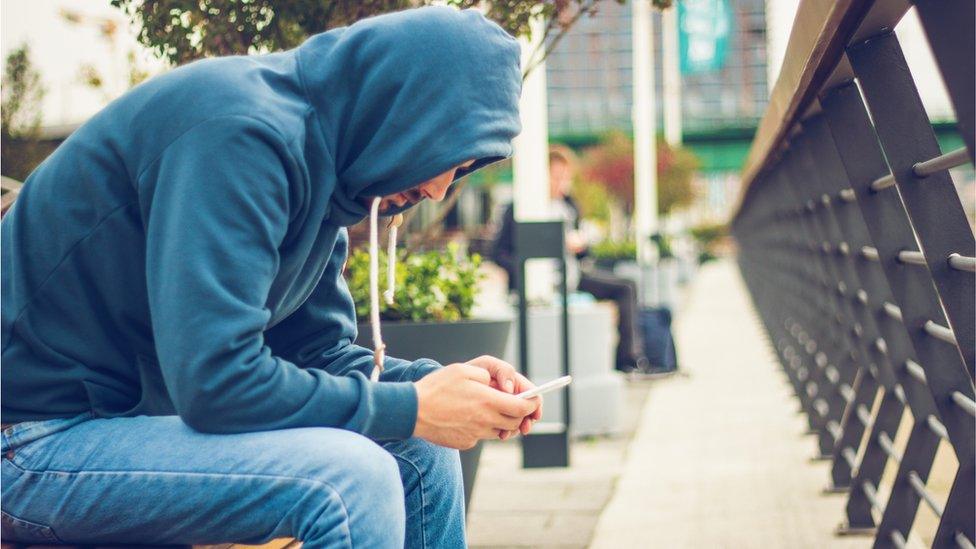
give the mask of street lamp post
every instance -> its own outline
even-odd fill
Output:
[[[633,0],[632,5],[633,74],[633,108],[635,187],[635,206],[634,231],[637,248],[637,259],[642,273],[642,286],[648,287],[647,273],[655,267],[657,260],[657,249],[652,244],[651,237],[658,225],[657,212],[657,190],[655,132],[655,120],[653,27],[650,0]]]

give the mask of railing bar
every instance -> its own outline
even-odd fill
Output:
[[[952,400],[959,406],[973,417],[976,417],[976,401],[972,400],[962,393],[958,391],[954,391],[951,396]]]
[[[919,251],[903,250],[898,253],[897,257],[898,261],[905,264],[909,264],[923,266],[927,265],[923,254]]]
[[[920,265],[924,267],[928,263],[925,263],[925,256],[920,252],[916,250],[903,250],[898,253],[898,261],[902,263],[906,263],[910,265]]]
[[[840,379],[840,375],[837,369],[833,366],[828,366],[825,371],[825,375],[832,384],[836,384]]]
[[[853,390],[847,383],[839,385],[839,390],[843,398],[849,403],[853,401],[855,397],[855,394]]]
[[[893,186],[895,182],[895,178],[892,174],[888,174],[877,179],[870,184],[871,191],[878,192],[889,187]]]
[[[890,533],[890,537],[894,545],[900,549],[903,549],[908,545],[904,537],[899,530],[892,530]]]
[[[927,384],[926,375],[923,368],[917,363],[910,359],[905,361],[905,366],[907,371],[911,375],[918,381],[923,384]]]
[[[846,447],[842,450],[841,454],[852,470],[856,467],[856,455],[854,451],[850,447]]]
[[[958,345],[954,334],[951,329],[943,326],[929,319],[924,325],[925,332],[935,338],[954,345]]]
[[[857,407],[856,412],[858,417],[865,427],[869,427],[871,422],[871,414],[863,404],[862,404]]]
[[[928,505],[935,514],[940,518],[941,518],[944,513],[944,509],[939,503],[935,501],[918,474],[914,471],[910,471],[908,474],[908,480],[917,493]]]
[[[879,443],[882,448],[896,463],[900,464],[902,460],[902,456],[894,446],[893,442],[886,432],[881,431],[878,436]]]
[[[877,249],[873,247],[869,246],[864,246],[861,250],[862,256],[869,260],[874,261],[879,261],[879,255]]]
[[[879,337],[876,339],[874,344],[876,349],[883,354],[887,354],[888,350],[885,339]]]
[[[822,398],[814,400],[814,407],[818,414],[822,417],[826,417],[829,412],[829,404],[823,399]]]
[[[970,257],[955,253],[951,253],[948,258],[948,262],[951,268],[962,271],[972,272],[976,272],[976,257]]]
[[[894,319],[899,321],[903,321],[902,313],[899,306],[889,302],[884,302],[883,307],[888,316]]]
[[[976,549],[976,546],[961,532],[956,532],[954,538],[958,547],[962,549]]]
[[[877,493],[876,489],[873,484],[869,481],[864,481],[862,484],[862,488],[872,507],[874,509],[880,512],[882,510],[877,499]]]
[[[842,429],[836,421],[831,420],[827,425],[827,428],[830,432],[835,441],[841,438],[842,434]]]
[[[969,161],[968,150],[964,147],[960,148],[925,161],[919,162],[913,165],[913,171],[915,176],[920,177],[924,177],[949,169],[967,164]]]
[[[901,384],[897,384],[894,388],[894,393],[896,397],[902,405],[907,405],[907,397]]]
[[[933,415],[929,415],[926,420],[927,424],[934,434],[945,440],[948,440],[948,435],[946,427]]]

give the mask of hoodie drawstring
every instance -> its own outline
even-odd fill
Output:
[[[370,321],[374,346],[374,367],[370,376],[371,381],[377,382],[384,368],[385,348],[381,334],[379,312],[379,295],[378,222],[380,197],[375,197],[371,205],[369,225],[370,229],[370,263],[369,276],[370,298]],[[389,305],[393,305],[395,286],[396,244],[398,228],[402,223],[403,218],[401,214],[396,214],[391,219],[389,225],[387,277],[387,289],[384,293],[385,302]]]

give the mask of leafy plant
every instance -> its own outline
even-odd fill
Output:
[[[632,240],[621,241],[605,240],[593,245],[590,249],[590,254],[595,260],[602,261],[636,260],[636,243]]]
[[[450,244],[446,250],[426,252],[403,257],[396,263],[396,288],[393,305],[387,305],[384,300],[380,300],[381,318],[388,320],[437,321],[456,321],[470,317],[477,292],[478,283],[484,277],[479,268],[483,259],[477,254],[468,255],[461,252],[458,245]],[[355,303],[357,318],[367,319],[369,315],[369,252],[361,247],[350,254],[346,269],[346,279]],[[381,269],[380,293],[386,289],[385,269]],[[379,259],[381,267],[386,267],[387,255],[381,252]]]
[[[718,253],[718,245],[720,240],[729,234],[727,225],[720,223],[698,225],[690,229],[690,234],[697,242],[701,251],[698,258],[699,264],[715,259]]]
[[[727,225],[719,223],[712,224],[704,224],[693,227],[690,230],[692,237],[704,247],[709,247],[717,240],[727,235]]]
[[[675,257],[673,250],[671,239],[668,235],[661,233],[656,233],[650,237],[658,249],[658,255],[660,259],[666,259]]]
[[[5,60],[2,91],[2,105],[0,105],[0,164],[3,174],[18,180],[24,180],[49,152],[40,142],[40,127],[42,119],[41,104],[45,91],[42,85],[40,75],[32,63],[28,46],[23,45],[11,51]]]

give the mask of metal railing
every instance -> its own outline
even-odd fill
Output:
[[[802,1],[779,80],[750,154],[745,174],[745,189],[732,229],[739,244],[739,265],[772,343],[802,406],[823,458],[831,460],[831,491],[847,492],[846,529],[874,534],[874,547],[904,547],[921,503],[940,519],[933,547],[974,547],[974,466],[976,330],[976,240],[947,169],[973,162],[974,149],[974,15],[973,0],[915,0],[914,5],[954,107],[965,148],[942,153],[893,29],[909,8],[909,3],[895,0]],[[926,485],[940,444],[949,444],[959,464],[948,498],[935,496]],[[882,474],[890,463],[898,470],[887,498],[879,497]],[[907,411],[913,420],[907,442],[900,447],[894,441]]]

